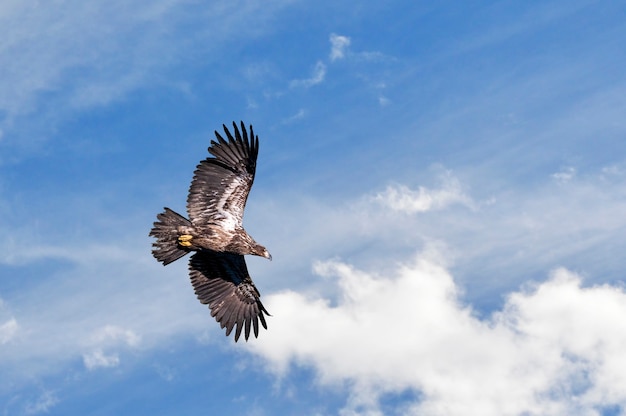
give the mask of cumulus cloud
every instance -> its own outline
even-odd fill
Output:
[[[290,87],[295,88],[299,87],[308,88],[313,86],[319,84],[324,81],[326,73],[326,66],[322,61],[318,61],[313,69],[313,73],[310,78],[293,80],[290,83]]]
[[[330,35],[331,51],[329,56],[331,61],[335,61],[335,60],[344,58],[346,51],[349,46],[351,41],[349,37],[338,35],[333,33]]]
[[[442,177],[442,187],[438,189],[431,189],[421,186],[416,190],[412,190],[406,186],[402,185],[398,185],[388,186],[385,191],[377,194],[374,199],[385,206],[393,210],[408,213],[415,213],[428,211],[442,209],[452,204],[459,203],[464,205],[471,206],[471,200],[463,191],[460,183],[458,179],[449,173]]]
[[[436,251],[427,250],[388,276],[360,270],[344,262],[330,261],[316,263],[314,272],[327,278],[336,278],[340,295],[336,306],[324,299],[287,291],[269,296],[266,303],[275,316],[263,343],[252,343],[247,346],[251,352],[263,358],[271,370],[278,374],[286,373],[292,364],[314,368],[320,385],[345,385],[351,392],[343,414],[383,414],[378,405],[385,394],[413,391],[416,399],[407,405],[406,414],[443,415],[595,414],[605,406],[626,406],[626,321],[614,317],[626,316],[626,294],[622,288],[607,286],[583,287],[579,276],[565,269],[556,269],[547,281],[510,294],[503,308],[485,319],[478,318],[470,305],[463,304],[456,284]]]

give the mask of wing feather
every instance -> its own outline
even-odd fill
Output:
[[[260,319],[264,328],[267,328],[263,314],[269,314],[261,302],[259,293],[248,273],[243,255],[224,252],[216,252],[207,250],[197,252],[191,257],[189,266],[191,281],[197,296],[201,303],[208,305],[212,315],[229,336],[235,327],[235,341],[237,341],[243,330],[244,338],[249,339],[251,326],[254,327],[254,336],[258,337],[258,320]]]
[[[253,326],[253,330],[256,338],[257,336],[258,338],[259,327],[258,323],[258,319],[255,317],[256,318],[252,320]],[[249,332],[249,324],[247,323],[248,328],[247,329]]]
[[[220,225],[224,230],[231,231],[242,226],[244,208],[251,188],[253,184],[256,168],[256,161],[258,154],[258,137],[254,136],[252,126],[250,126],[251,142],[248,138],[248,134],[242,121],[241,126],[242,134],[234,122],[233,126],[235,133],[234,137],[225,125],[223,126],[228,140],[224,139],[216,130],[215,134],[217,141],[212,140],[208,150],[211,156],[200,162],[195,171],[190,187],[187,202],[187,209],[190,220],[194,226],[202,229],[207,225]]]

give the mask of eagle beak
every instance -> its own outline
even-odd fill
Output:
[[[271,262],[272,258],[271,254],[267,251],[266,250],[264,254],[266,255],[264,257],[270,260]]]

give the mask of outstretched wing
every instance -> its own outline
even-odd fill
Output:
[[[208,305],[211,311],[211,315],[219,322],[222,328],[226,328],[227,337],[236,325],[235,340],[237,342],[245,326],[244,337],[248,340],[252,326],[255,337],[258,337],[259,323],[267,330],[264,314],[270,315],[260,301],[260,294],[250,278],[243,256],[231,253],[210,251],[198,251],[191,257],[189,266],[191,281],[197,296],[201,303]]]
[[[207,151],[215,157],[209,157],[201,162],[197,167],[191,184],[187,201],[187,210],[191,221],[196,227],[203,228],[203,225],[212,224],[221,226],[225,230],[232,230],[242,226],[243,212],[248,195],[253,183],[256,167],[256,161],[258,153],[258,137],[255,136],[251,125],[249,137],[243,122],[241,122],[241,132],[233,121],[234,138],[224,124],[223,128],[228,139],[227,141],[215,130],[217,141],[213,140]]]

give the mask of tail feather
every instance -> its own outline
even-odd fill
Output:
[[[164,212],[157,215],[157,220],[149,235],[156,238],[158,240],[152,244],[153,248],[152,253],[156,259],[166,265],[186,255],[190,251],[178,245],[178,238],[180,234],[178,227],[183,226],[191,226],[191,222],[179,214],[166,207]]]

